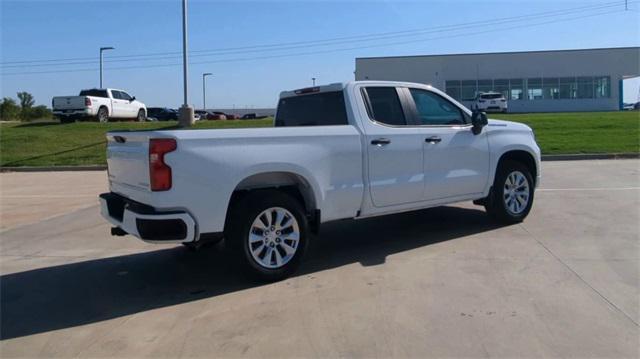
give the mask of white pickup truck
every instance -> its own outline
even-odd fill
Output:
[[[531,129],[524,124],[488,119],[483,112],[473,113],[441,91],[426,85],[410,83],[366,81],[333,84],[281,93],[273,128],[108,132],[107,156],[110,191],[100,196],[102,214],[113,226],[112,235],[131,234],[145,241],[159,243],[174,242],[194,246],[205,241],[222,238],[248,272],[266,280],[277,280],[291,274],[299,264],[312,234],[318,232],[321,223],[342,219],[378,216],[471,200],[485,207],[490,216],[506,224],[522,221],[531,210],[535,188],[540,179],[540,151]]]
[[[109,118],[118,119],[136,119],[139,121],[145,121],[146,117],[146,105],[131,96],[124,91],[115,89],[88,89],[82,90],[78,96],[61,96],[52,98],[52,107],[54,116],[58,117],[63,122],[69,122],[88,117],[95,118],[100,122],[108,122]]]

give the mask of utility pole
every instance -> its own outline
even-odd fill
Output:
[[[99,88],[103,89],[103,51],[110,50],[114,50],[114,47],[100,47],[100,68],[99,70],[100,84]]]
[[[188,41],[187,4],[187,0],[182,0],[182,15],[183,49],[183,103],[179,113],[179,125],[183,127],[190,127],[194,122],[194,110],[188,103]]]
[[[202,77],[203,87],[203,110],[207,111],[206,110],[206,84],[205,80],[206,76],[209,76],[213,74],[211,73],[203,73]]]
[[[312,82],[314,87],[315,87],[316,79],[315,77],[312,77]]]

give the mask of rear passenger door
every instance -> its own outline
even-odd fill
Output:
[[[368,117],[363,124],[366,150],[368,155],[368,174],[370,193],[372,202],[375,207],[384,207],[422,201],[424,187],[423,150],[424,136],[413,128],[409,127],[406,113],[408,109],[406,97],[400,88],[379,86],[362,87],[361,92],[367,108]]]

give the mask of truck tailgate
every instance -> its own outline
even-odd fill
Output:
[[[55,110],[77,109],[81,109],[85,107],[85,96],[68,96],[66,97],[54,97],[52,103],[54,111]]]
[[[122,187],[143,191],[149,191],[149,134],[143,133],[112,132],[107,134],[107,157],[108,173],[110,184],[116,184]]]

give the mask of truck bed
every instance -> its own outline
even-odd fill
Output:
[[[314,193],[324,193],[325,198],[314,198],[320,209],[336,219],[354,217],[359,209],[363,195],[362,146],[359,132],[354,126],[325,126],[319,131],[318,127],[267,128],[208,130],[132,131],[108,132],[107,158],[110,188],[113,192],[160,210],[188,210],[199,224],[200,233],[222,231],[227,204],[233,191],[240,186],[251,186],[251,175],[264,174],[266,169],[276,178],[283,178],[281,174],[294,173],[305,174]],[[153,138],[171,138],[176,140],[177,146],[176,150],[165,155],[165,161],[172,169],[172,187],[169,191],[154,192],[149,189],[149,141]]]

